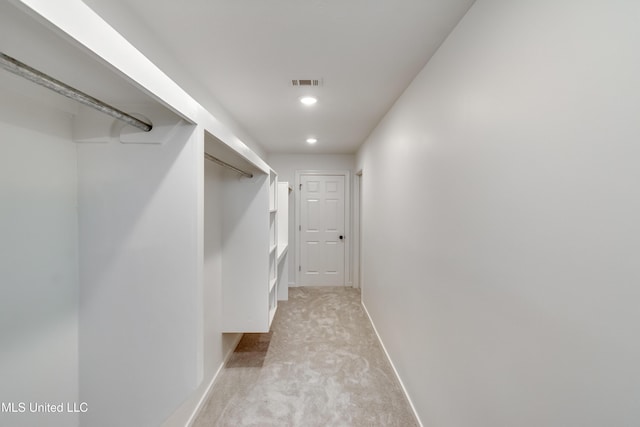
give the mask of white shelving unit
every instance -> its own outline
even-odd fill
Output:
[[[288,300],[288,241],[289,219],[289,196],[292,190],[288,182],[279,182],[277,188],[277,202],[278,206],[277,223],[277,254],[276,259],[277,264],[278,300]]]
[[[268,332],[277,309],[278,293],[279,216],[277,187],[277,174],[271,169],[268,174],[259,174],[250,179],[236,177],[233,172],[226,172],[226,178],[223,185],[223,213],[222,224],[224,247],[222,253],[222,319],[224,332],[257,333]]]
[[[271,267],[272,261],[275,257],[276,246],[270,231],[271,224],[275,224],[275,212],[271,213],[270,190],[270,174],[257,174],[251,179],[239,178],[232,172],[226,172],[222,188],[222,230],[223,234],[222,265],[222,324],[223,332],[268,332],[270,325],[269,284],[274,278]]]
[[[279,226],[278,219],[280,215],[278,201],[278,187],[277,174],[271,169],[269,176],[269,233],[270,239],[269,262],[269,282],[268,295],[269,317],[269,328],[277,311],[278,292],[278,232]]]

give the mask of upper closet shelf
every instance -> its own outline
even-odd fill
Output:
[[[104,86],[104,74],[111,75],[107,80],[113,80],[114,75],[124,82],[136,88],[136,92],[144,94],[146,98],[167,108],[189,123],[201,126],[243,163],[250,166],[251,170],[265,174],[269,173],[269,166],[254,152],[243,143],[228,127],[218,120],[208,111],[148,59],[88,6],[80,0],[61,0],[53,2],[48,0],[13,0],[12,4],[38,19],[46,21],[53,30],[61,36],[59,42],[66,45],[66,52],[71,45],[77,49],[72,61],[55,57],[59,49],[49,50],[39,56],[33,52],[25,52],[30,45],[22,43],[22,52],[9,52],[3,47],[4,52],[26,63],[22,56],[33,57],[41,63],[55,64],[54,69],[66,70],[63,75],[55,77],[84,91],[96,96],[90,89],[99,89]],[[45,72],[36,62],[29,60],[28,64]],[[133,91],[123,91],[122,102]],[[84,81],[84,85],[74,85],[74,80]],[[89,71],[101,67],[97,75]],[[88,68],[78,67],[78,62],[83,65],[88,63]],[[106,87],[107,97],[112,96]],[[237,165],[222,158],[226,163]],[[77,69],[82,69],[84,73],[78,73]],[[219,158],[215,153],[209,153]],[[116,101],[111,104],[118,105]],[[249,168],[239,167],[244,170]]]

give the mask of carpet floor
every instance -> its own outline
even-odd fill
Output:
[[[360,293],[358,289],[339,287],[303,287],[289,289],[289,301],[280,301],[270,334],[245,334],[216,381],[210,396],[194,423],[195,427],[215,426],[224,427],[255,426],[303,427],[418,426],[414,416],[360,302]]]

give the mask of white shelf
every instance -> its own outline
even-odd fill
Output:
[[[268,308],[268,323],[269,329],[277,309],[278,277],[278,270],[277,257],[279,237],[278,236],[279,221],[278,202],[278,184],[277,175],[272,169],[269,175],[269,238],[270,244],[269,257],[268,296],[267,300]]]
[[[277,263],[280,264],[280,263],[284,258],[288,251],[288,245],[286,244],[284,245],[278,245],[277,248],[278,249],[277,254]]]
[[[277,185],[277,207],[278,211],[277,218],[277,261],[276,265],[278,278],[277,297],[280,300],[288,300],[288,264],[287,260],[289,233],[289,199],[292,188],[288,182],[279,182]]]
[[[278,300],[278,293],[277,280],[275,280],[269,292],[269,324],[270,326],[275,316],[277,310]]]
[[[277,227],[278,226],[277,221],[276,213],[275,211],[270,214],[269,219],[269,253],[273,252],[276,247],[278,242]]]
[[[269,176],[269,211],[273,211],[277,210],[277,174],[271,169]]]
[[[269,312],[269,324],[271,324],[272,323],[275,316],[276,311],[277,309],[277,305],[273,307],[272,307]]]

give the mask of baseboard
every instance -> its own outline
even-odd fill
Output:
[[[203,394],[199,400],[193,412],[187,421],[184,427],[191,427],[199,415],[203,408],[205,403],[209,398],[216,381],[220,373],[233,353],[238,344],[242,338],[244,334],[238,334],[238,336],[234,342],[230,349],[225,356],[220,366],[210,381],[208,385]]]
[[[424,426],[408,393],[401,378],[398,373],[392,360],[376,328],[375,324],[368,311],[363,301],[361,301],[362,306],[372,326],[378,340],[388,361],[389,362],[396,377],[403,391],[403,392],[409,403],[412,411],[420,427],[424,427]]]

